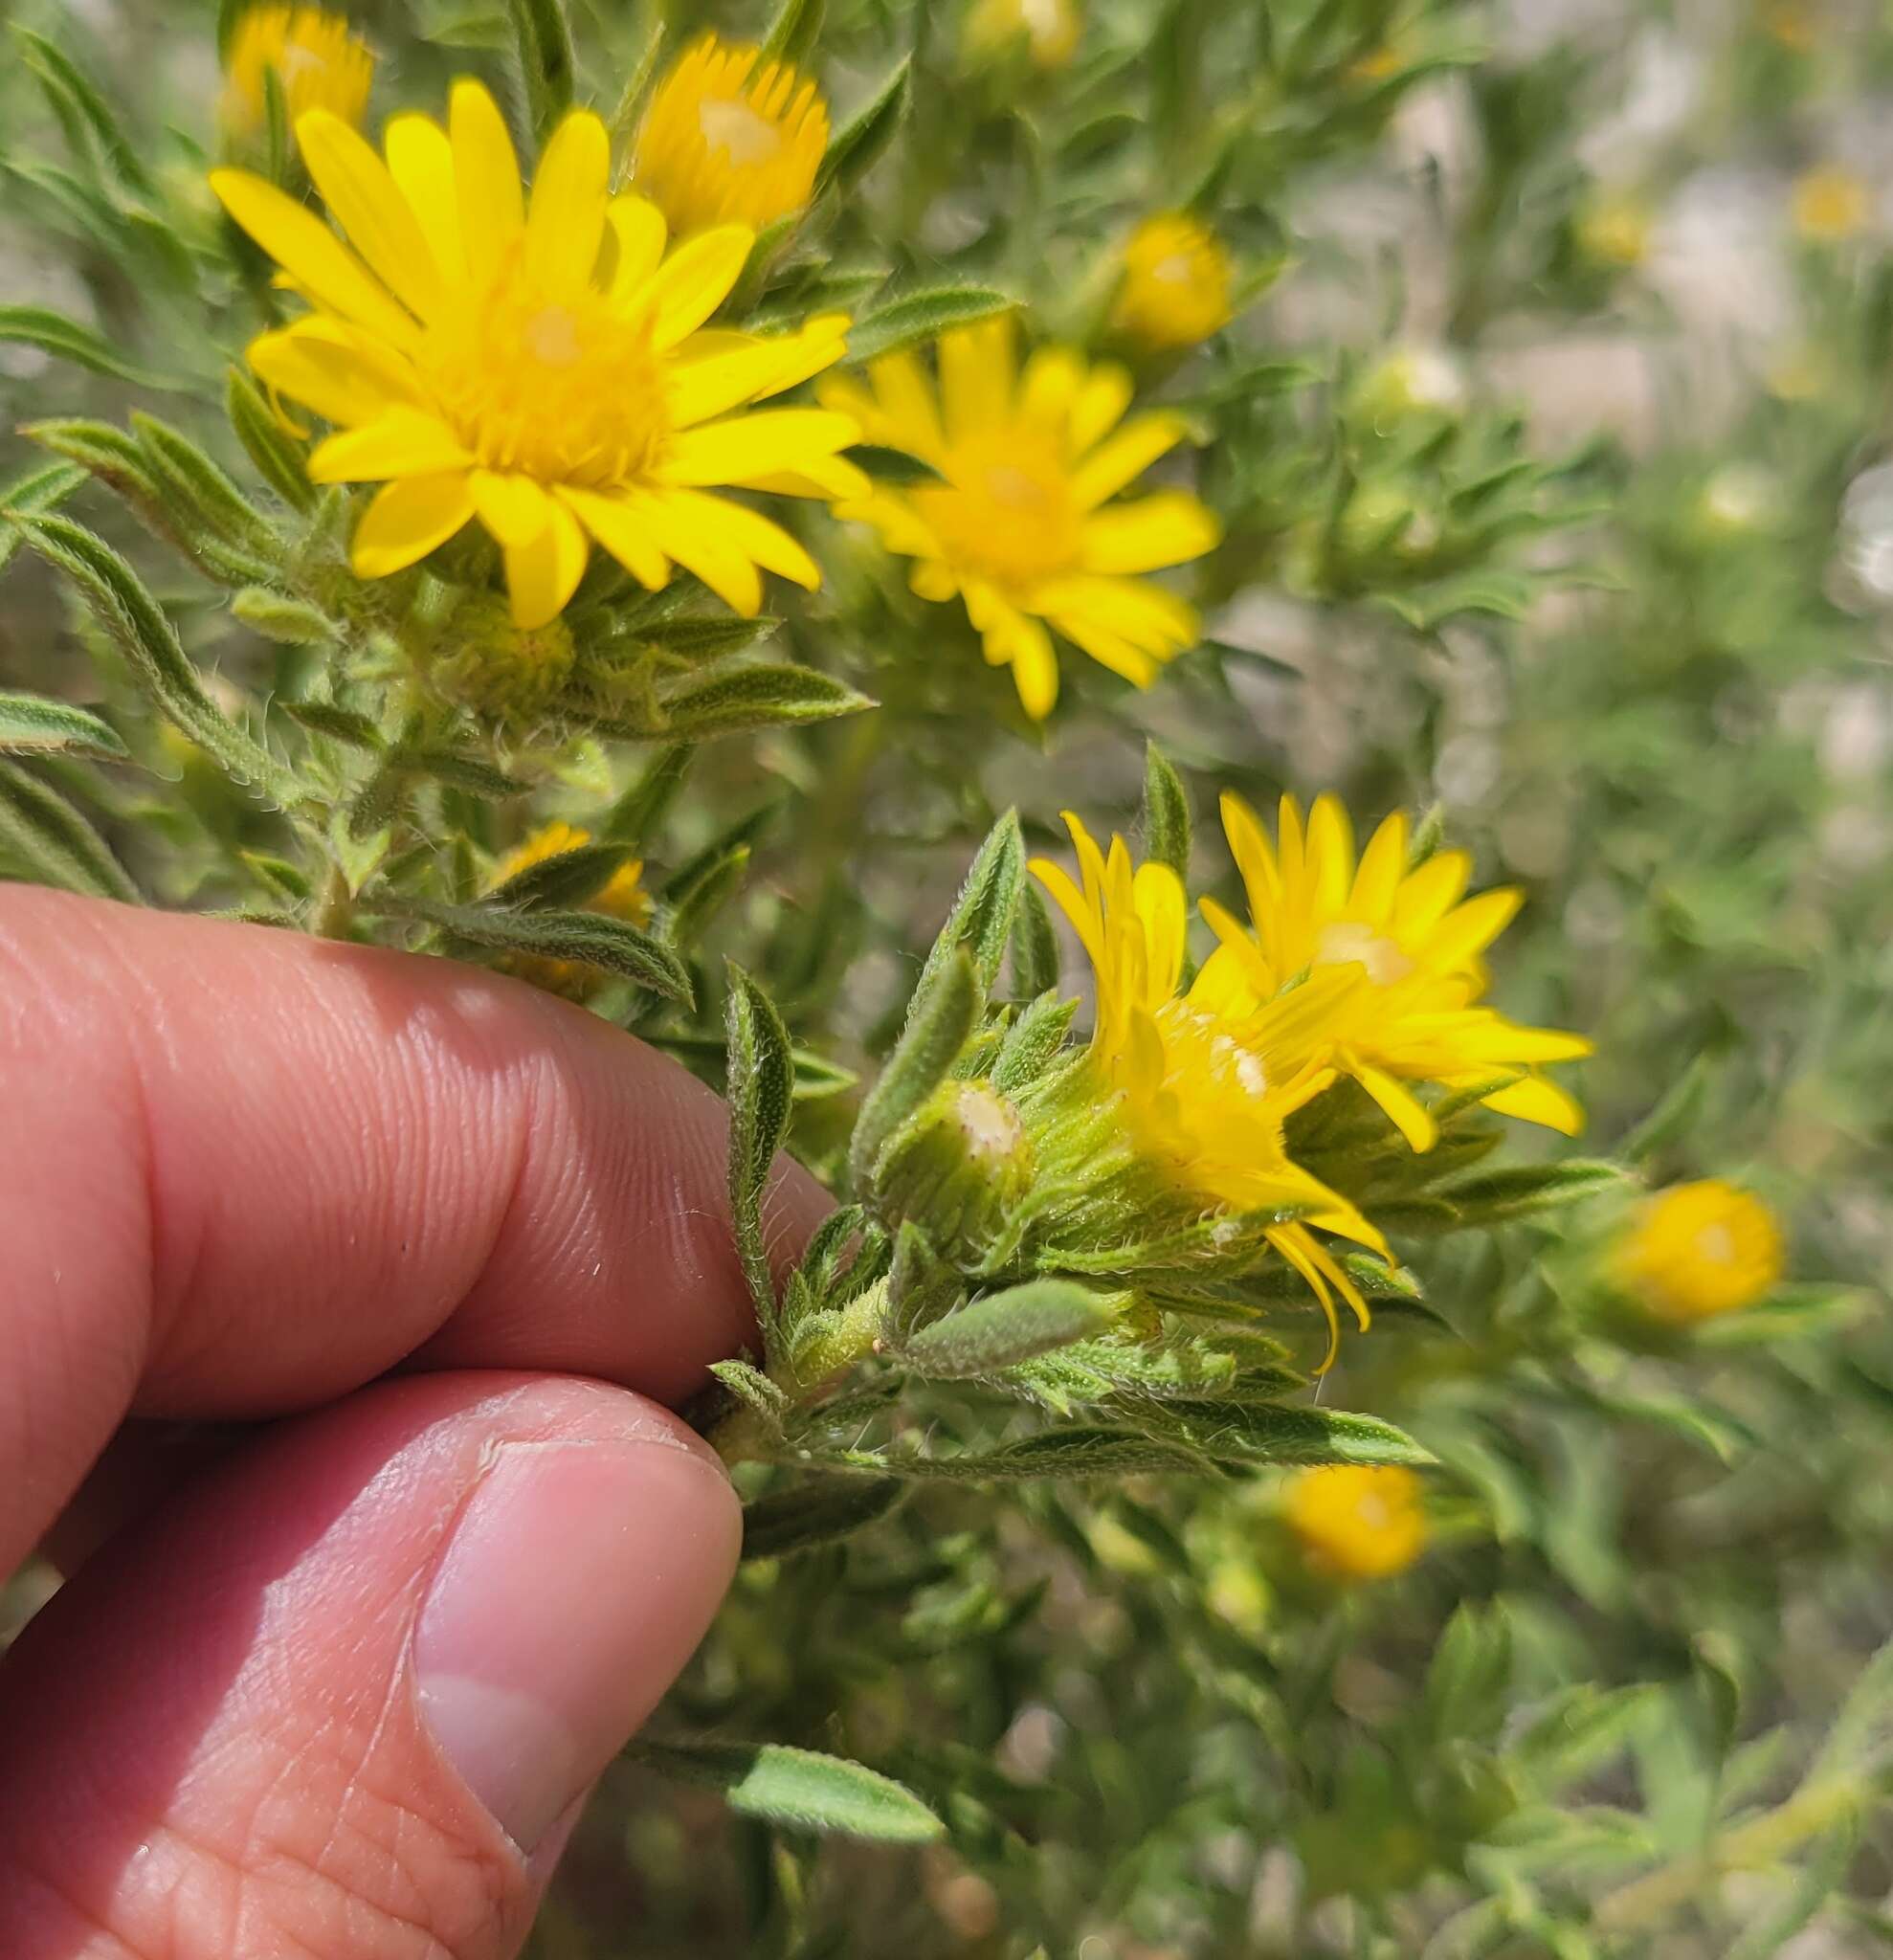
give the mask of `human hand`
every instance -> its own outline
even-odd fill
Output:
[[[73,1573],[0,1665],[0,1951],[10,1960],[498,1960],[516,1951],[587,1790],[648,1713],[700,1639],[733,1571],[742,1526],[716,1457],[667,1410],[752,1331],[724,1207],[722,1105],[664,1058],[554,998],[470,968],[9,887],[0,902],[0,1576],[43,1541]],[[791,1252],[825,1206],[817,1186],[790,1167],[773,1186],[769,1236]],[[203,1463],[166,1437],[176,1422],[255,1424]]]

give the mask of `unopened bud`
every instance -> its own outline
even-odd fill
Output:
[[[496,594],[479,593],[463,598],[441,633],[440,651],[429,666],[428,679],[434,691],[497,722],[525,726],[550,716],[574,666],[575,651],[571,632],[562,616],[530,631],[514,625],[506,601]]]
[[[1032,1185],[1034,1152],[1016,1107],[986,1082],[949,1080],[937,1089],[891,1146],[876,1180],[878,1197],[890,1218],[916,1220],[941,1247],[976,1248],[988,1242]]]

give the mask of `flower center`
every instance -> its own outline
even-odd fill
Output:
[[[779,125],[743,100],[706,99],[698,105],[699,123],[705,145],[713,151],[722,148],[731,164],[739,167],[760,167],[773,162],[783,150],[783,138]]]
[[[1178,251],[1164,257],[1151,268],[1151,276],[1154,280],[1165,285],[1187,288],[1194,284],[1196,266],[1193,256],[1186,251]]]
[[[1715,1222],[1703,1228],[1696,1236],[1694,1249],[1698,1258],[1705,1263],[1724,1268],[1731,1268],[1737,1263],[1737,1249],[1732,1232],[1726,1223]]]
[[[602,490],[634,479],[651,464],[670,429],[660,363],[652,345],[648,319],[626,319],[596,290],[554,298],[534,284],[515,253],[477,303],[434,324],[419,358],[442,414],[484,467]]]
[[[1316,966],[1360,964],[1376,986],[1392,986],[1411,975],[1414,966],[1396,943],[1367,925],[1351,922],[1334,922],[1323,927],[1317,940]]]
[[[945,483],[920,485],[912,494],[917,508],[952,566],[984,577],[1005,590],[1019,591],[1074,568],[1079,556],[1080,523],[1059,457],[1048,445],[1036,445],[1013,429],[958,445],[946,461]]]

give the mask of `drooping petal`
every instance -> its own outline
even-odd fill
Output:
[[[534,631],[547,624],[564,610],[584,574],[589,557],[589,542],[575,516],[560,502],[546,499],[547,523],[531,542],[505,546],[503,554],[513,622],[521,631]]]
[[[440,273],[425,233],[386,164],[355,129],[328,110],[315,109],[302,116],[296,124],[297,143],[311,178],[330,212],[372,272],[413,313],[425,322],[436,316],[444,301]]]
[[[1413,1150],[1419,1154],[1432,1150],[1439,1133],[1436,1120],[1406,1085],[1388,1073],[1364,1062],[1351,1062],[1348,1070],[1392,1121]]]
[[[1195,498],[1183,492],[1160,492],[1137,501],[1094,511],[1084,522],[1082,532],[1083,568],[1094,572],[1125,574],[1145,572],[1187,563],[1216,547],[1223,530],[1215,515]]]
[[[452,142],[443,128],[430,117],[412,112],[391,117],[383,133],[383,146],[390,173],[425,235],[442,278],[450,286],[464,286],[467,277]]]
[[[481,289],[489,284],[524,229],[524,196],[514,148],[504,120],[491,95],[479,83],[462,78],[454,85],[450,99],[450,128],[462,240],[471,282]]]
[[[744,554],[716,524],[705,521],[698,506],[712,501],[681,491],[657,490],[629,493],[625,500],[646,525],[660,550],[689,570],[737,612],[751,618],[761,610],[762,585],[755,562]]]
[[[1468,965],[1505,929],[1523,902],[1523,894],[1515,888],[1500,888],[1484,892],[1458,906],[1439,923],[1426,942],[1426,959],[1430,967],[1442,971],[1458,970]]]
[[[782,527],[745,505],[694,491],[675,490],[667,494],[705,526],[719,530],[737,550],[755,560],[758,565],[812,590],[820,587],[820,568],[803,546]]]
[[[505,547],[524,546],[535,542],[552,522],[549,493],[530,476],[476,469],[472,473],[470,485],[478,514],[488,531]]]
[[[615,498],[564,487],[557,493],[561,501],[577,516],[593,538],[649,590],[657,590],[669,581],[670,566],[635,507]]]
[[[525,268],[533,286],[558,299],[584,291],[596,266],[606,223],[610,167],[610,143],[603,122],[590,110],[572,110],[562,120],[544,148],[535,174],[525,224]]]
[[[394,406],[374,421],[328,437],[313,452],[307,467],[311,481],[318,483],[360,482],[430,476],[470,468],[473,458],[451,429],[437,417],[406,406]]]
[[[408,478],[391,481],[375,496],[359,522],[351,544],[350,562],[356,575],[365,579],[382,578],[411,567],[459,531],[475,513],[466,472],[455,471],[427,477]]]
[[[1537,1124],[1566,1135],[1580,1134],[1584,1125],[1583,1109],[1573,1098],[1548,1079],[1533,1075],[1483,1098],[1483,1105],[1496,1113]]]
[[[1083,613],[1058,612],[1052,614],[1057,629],[1098,662],[1141,689],[1149,687],[1158,676],[1161,665],[1155,657]]]

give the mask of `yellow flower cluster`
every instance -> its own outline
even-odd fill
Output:
[[[1043,858],[1032,867],[1076,930],[1096,973],[1096,1015],[1090,1050],[1137,1152],[1175,1186],[1237,1214],[1297,1208],[1303,1216],[1267,1231],[1268,1242],[1302,1274],[1334,1326],[1336,1295],[1367,1325],[1367,1305],[1345,1267],[1316,1233],[1333,1234],[1389,1257],[1382,1235],[1357,1208],[1289,1160],[1284,1122],[1346,1075],[1356,1080],[1418,1152],[1432,1148],[1438,1129],[1416,1086],[1474,1089],[1491,1109],[1570,1132],[1581,1119],[1569,1096],[1537,1072],[1541,1064],[1587,1055],[1591,1044],[1576,1036],[1515,1025],[1485,1005],[1481,954],[1517,910],[1518,893],[1501,890],[1467,899],[1470,859],[1442,851],[1414,867],[1405,816],[1389,817],[1356,862],[1346,814],[1332,797],[1318,798],[1305,823],[1294,798],[1283,798],[1273,846],[1246,804],[1224,798],[1225,832],[1249,895],[1247,925],[1207,897],[1199,906],[1220,944],[1186,988],[1188,906],[1181,880],[1164,864],[1135,866],[1121,836],[1103,853],[1077,817],[1068,814],[1080,878]]]
[[[1687,1324],[1748,1307],[1771,1292],[1782,1275],[1783,1236],[1771,1211],[1754,1195],[1721,1180],[1709,1179],[1679,1185],[1647,1200],[1615,1251],[1612,1274],[1619,1285],[1659,1319]]]
[[[1428,1534],[1419,1479],[1410,1470],[1396,1466],[1330,1465],[1303,1471],[1290,1483],[1284,1505],[1286,1521],[1311,1565],[1331,1575],[1352,1582],[1386,1578],[1409,1568],[1425,1548]]]
[[[238,139],[254,136],[263,128],[268,115],[268,78],[274,75],[291,122],[313,109],[324,109],[351,124],[359,123],[367,104],[375,66],[372,53],[343,18],[312,6],[266,5],[249,9],[236,22],[225,58],[225,82],[221,113],[226,130]]]

